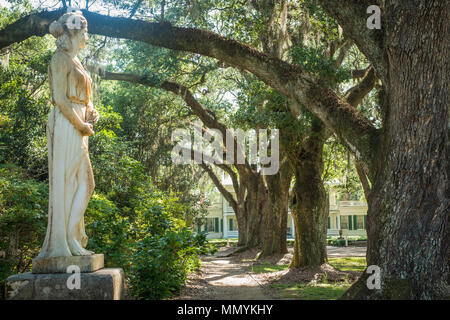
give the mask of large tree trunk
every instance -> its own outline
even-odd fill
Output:
[[[318,119],[314,119],[310,137],[304,142],[298,158],[293,161],[295,173],[295,185],[293,189],[293,196],[291,202],[291,210],[294,219],[295,237],[294,255],[291,267],[297,268],[304,266],[317,266],[327,262],[326,241],[328,214],[328,206],[326,192],[322,182],[323,162],[323,146],[326,139],[324,126]]]
[[[264,257],[279,253],[287,253],[287,223],[289,194],[289,190],[292,173],[289,163],[286,159],[280,162],[280,171],[275,175],[265,176],[268,192],[268,204],[264,213],[264,222],[265,234],[263,246],[263,249],[259,257]]]
[[[366,284],[367,274],[344,295],[344,298],[423,299],[443,298],[445,294],[445,288],[449,271],[449,200],[450,190],[449,161],[450,153],[448,127],[449,116],[448,111],[450,74],[448,55],[449,51],[450,7],[448,1],[416,1],[412,2],[386,1],[386,47],[388,66],[385,107],[386,112],[383,148],[379,150],[377,173],[368,201],[368,246],[367,257],[368,265],[378,265],[381,269],[381,290],[369,290]]]
[[[267,204],[267,190],[264,185],[262,177],[260,174],[257,173],[249,175],[247,182],[247,194],[245,204],[245,225],[242,227],[239,224],[239,233],[243,227],[246,233],[245,246],[249,248],[261,246],[264,238],[264,227],[263,223],[264,211]]]

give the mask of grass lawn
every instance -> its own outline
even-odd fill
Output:
[[[351,283],[345,281],[332,283],[326,280],[325,280],[320,283],[297,283],[271,284],[270,288],[275,291],[278,296],[283,299],[318,300],[333,300],[339,298],[351,285]],[[345,257],[341,258],[329,258],[329,264],[342,271],[363,271],[366,266],[366,261],[365,257]],[[251,267],[252,273],[269,273],[287,269],[289,266],[288,264],[278,265],[267,263],[258,264]]]
[[[277,291],[277,293],[281,298],[288,299],[311,300],[334,300],[338,298],[350,287],[351,283],[339,283],[333,284],[320,283],[316,284],[274,284],[270,287]]]
[[[251,266],[251,271],[254,273],[267,273],[274,272],[287,269],[290,266],[287,264],[279,265],[271,264],[267,262],[264,263]]]
[[[364,257],[345,257],[341,258],[329,258],[329,264],[333,266],[333,267],[342,271],[363,271],[366,267],[366,258]]]
[[[333,267],[342,271],[364,271],[366,264],[366,257],[344,257],[342,258],[329,258],[329,264],[333,266]],[[287,269],[290,265],[286,264],[281,265],[271,264],[267,262],[251,266],[251,271],[255,273],[266,273],[278,271]]]

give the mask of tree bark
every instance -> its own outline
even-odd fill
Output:
[[[320,266],[327,261],[326,241],[328,214],[329,212],[326,193],[322,180],[323,164],[323,147],[326,140],[326,131],[324,126],[318,119],[314,119],[312,124],[310,136],[302,145],[298,156],[291,161],[295,172],[295,184],[293,190],[293,196],[291,202],[291,213],[293,214],[295,230],[295,241],[293,261],[292,260],[291,267],[295,268],[307,266]]]
[[[264,217],[267,204],[267,190],[264,185],[262,176],[259,173],[248,176],[248,180],[247,195],[245,207],[246,207],[245,218],[245,228],[247,236],[246,243],[246,247],[258,247],[262,245],[264,240],[264,234],[265,230],[263,222],[263,217]]]
[[[375,155],[377,160],[376,174],[368,200],[368,221],[367,225],[368,239],[367,264],[381,267],[381,290],[369,290],[366,285],[367,274],[354,284],[342,298],[421,299],[444,298],[449,271],[448,265],[450,242],[449,234],[450,180],[449,113],[448,109],[450,73],[448,54],[450,50],[450,7],[448,1],[407,2],[392,0],[386,2],[384,21],[387,73],[384,85],[386,93],[385,106],[387,110],[382,141],[383,148]]]
[[[268,194],[268,203],[267,208],[264,214],[265,236],[263,245],[263,249],[259,257],[264,257],[279,253],[287,253],[287,224],[289,197],[289,189],[292,176],[292,171],[289,163],[286,158],[281,160],[279,172],[275,175],[265,176]]]

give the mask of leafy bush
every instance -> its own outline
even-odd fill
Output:
[[[138,299],[162,299],[170,296],[179,291],[184,283],[188,273],[199,266],[198,255],[207,252],[206,239],[204,234],[193,235],[192,231],[186,227],[183,219],[184,205],[180,203],[176,197],[162,193],[156,190],[148,191],[141,190],[141,193],[129,199],[133,209],[124,206],[127,215],[111,201],[100,195],[94,196],[90,203],[86,214],[88,234],[92,235],[89,241],[89,249],[105,254],[106,266],[122,267],[127,275],[131,295]]]
[[[116,204],[100,194],[94,194],[90,201],[85,215],[86,225],[86,232],[89,236],[88,249],[98,253],[103,253],[105,256],[105,267],[122,267],[125,272],[129,269],[127,265],[129,262],[129,258],[132,252],[130,249],[131,242],[131,238],[129,234],[130,224],[128,217],[123,217]]]
[[[24,176],[21,169],[13,165],[0,165],[0,286],[2,286],[6,278],[13,274],[29,271],[31,268],[31,261],[37,254],[45,236],[47,220],[48,194],[48,186],[44,183],[35,181]]]
[[[198,255],[207,251],[205,234],[194,235],[186,226],[182,216],[186,206],[176,197],[154,190],[150,184],[141,185],[140,193],[129,197],[132,209],[125,207],[121,208],[103,194],[96,194],[92,197],[85,215],[87,233],[90,237],[88,247],[95,252],[105,254],[106,267],[122,267],[128,277],[131,296],[140,299],[163,299],[175,293],[182,287],[188,273],[199,265]],[[2,286],[6,278],[11,275],[31,270],[31,260],[36,257],[44,240],[47,222],[48,194],[48,185],[25,176],[22,169],[14,165],[1,165],[0,170],[0,286]]]
[[[161,299],[167,297],[180,290],[183,283],[185,282],[187,274],[199,266],[199,261],[198,256],[204,243],[205,239],[202,235],[193,236],[188,229],[184,228],[180,230],[170,230],[161,235],[154,235],[145,238],[137,243],[136,252],[132,257],[132,263],[130,275],[130,283],[132,295],[137,298],[154,299]]]
[[[328,244],[332,245],[333,246],[341,247],[345,246],[345,239],[335,239],[331,240],[327,240]]]

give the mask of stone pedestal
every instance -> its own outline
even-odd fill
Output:
[[[59,273],[47,274],[27,273],[11,276],[6,280],[6,287],[5,298],[8,300],[118,300],[124,298],[124,275],[123,270],[118,268],[110,269],[107,268],[87,273]],[[33,264],[33,272],[35,267]]]
[[[32,260],[32,273],[37,274],[45,274],[62,273],[73,272],[72,268],[68,270],[69,267],[74,266],[78,267],[80,272],[84,273],[89,272],[93,272],[102,269],[104,266],[104,254],[93,254],[95,255],[83,256],[59,257],[40,259],[36,258]]]

